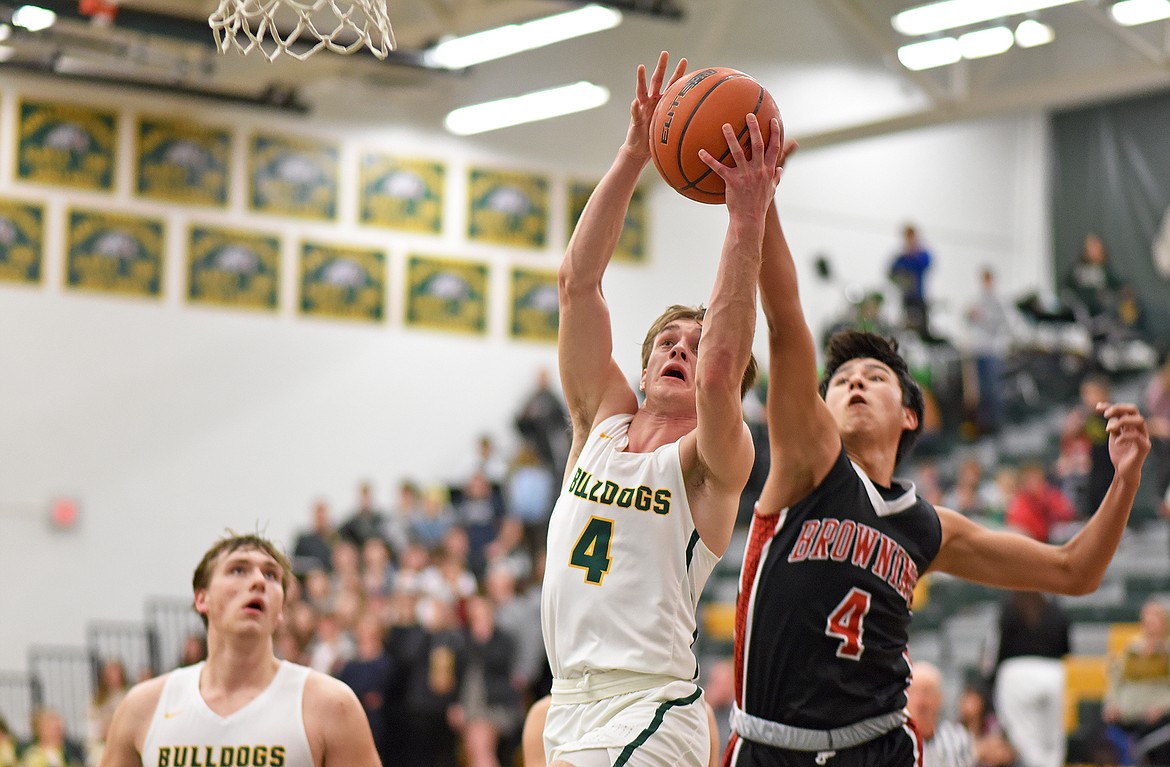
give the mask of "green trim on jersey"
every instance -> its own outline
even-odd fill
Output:
[[[632,757],[635,751],[651,737],[661,725],[668,710],[673,707],[688,705],[695,702],[702,694],[702,689],[696,685],[696,691],[687,697],[665,701],[659,706],[648,726],[632,741],[625,747],[612,767],[623,767]]]

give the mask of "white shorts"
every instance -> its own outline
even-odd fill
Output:
[[[544,731],[544,746],[549,762],[562,759],[580,767],[644,767],[707,767],[711,752],[709,722],[701,689],[694,682],[675,681],[662,686],[584,703],[553,703],[549,708]]]

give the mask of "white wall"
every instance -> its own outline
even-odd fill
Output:
[[[0,669],[22,669],[31,643],[80,644],[89,618],[138,620],[147,595],[187,595],[191,570],[205,547],[226,528],[261,530],[288,542],[318,495],[333,501],[335,517],[346,513],[359,480],[370,478],[385,501],[400,477],[437,481],[461,475],[476,435],[490,431],[507,447],[512,441],[510,418],[539,368],[555,366],[555,349],[506,339],[502,301],[494,302],[490,337],[475,339],[405,329],[391,295],[391,320],[377,327],[304,319],[293,314],[291,252],[286,252],[282,310],[272,315],[189,307],[181,298],[181,232],[192,212],[134,199],[125,172],[114,195],[82,194],[14,182],[12,140],[15,95],[30,91],[145,110],[314,135],[337,135],[349,152],[357,143],[443,159],[450,164],[449,228],[441,238],[416,238],[332,225],[327,232],[344,240],[388,244],[391,286],[400,285],[402,260],[411,249],[505,263],[556,264],[564,237],[560,198],[564,180],[605,171],[558,157],[485,155],[473,145],[399,126],[344,132],[326,120],[303,120],[137,95],[68,87],[42,80],[10,80],[1,87],[0,195],[45,201],[50,225],[46,274],[41,286],[0,285]],[[828,254],[840,275],[865,286],[880,286],[903,220],[914,220],[938,259],[929,288],[956,309],[972,298],[979,264],[995,264],[1009,292],[1045,280],[1044,136],[1039,116],[931,129],[800,154],[790,161],[781,193],[786,228],[801,269],[804,305],[814,328],[841,308],[840,287],[815,283],[810,266],[816,253]],[[724,209],[697,205],[654,183],[650,197],[650,265],[613,267],[607,278],[618,360],[633,377],[643,330],[667,303],[705,301],[722,237]],[[62,289],[62,223],[66,206],[77,202],[165,217],[172,232],[165,298],[141,302]],[[470,245],[461,239],[461,171],[473,161],[547,173],[552,181],[554,224],[547,251],[527,255]],[[73,532],[52,532],[45,521],[49,500],[66,494],[81,499],[83,519]],[[257,221],[243,210],[238,188],[224,220],[237,224]],[[313,226],[276,220],[289,239]],[[615,124],[613,136],[593,140],[616,146],[625,128]]]

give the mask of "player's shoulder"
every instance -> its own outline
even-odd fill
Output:
[[[306,668],[307,674],[304,687],[305,705],[313,707],[344,707],[352,701],[356,701],[356,696],[351,688],[339,679],[315,670]]]
[[[129,691],[119,707],[127,714],[137,717],[149,717],[158,705],[167,681],[173,672],[166,674],[137,683]]]

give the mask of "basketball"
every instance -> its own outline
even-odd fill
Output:
[[[651,155],[657,170],[667,184],[684,196],[702,203],[719,204],[725,201],[724,181],[699,158],[698,151],[704,149],[725,164],[729,163],[730,150],[721,128],[726,123],[732,126],[747,158],[752,155],[746,115],[752,112],[757,116],[765,144],[769,139],[771,118],[780,119],[779,110],[773,98],[763,86],[748,75],[735,69],[714,67],[693,71],[677,80],[665,91],[652,116],[650,131]],[[780,122],[781,137],[783,142],[783,126]]]

